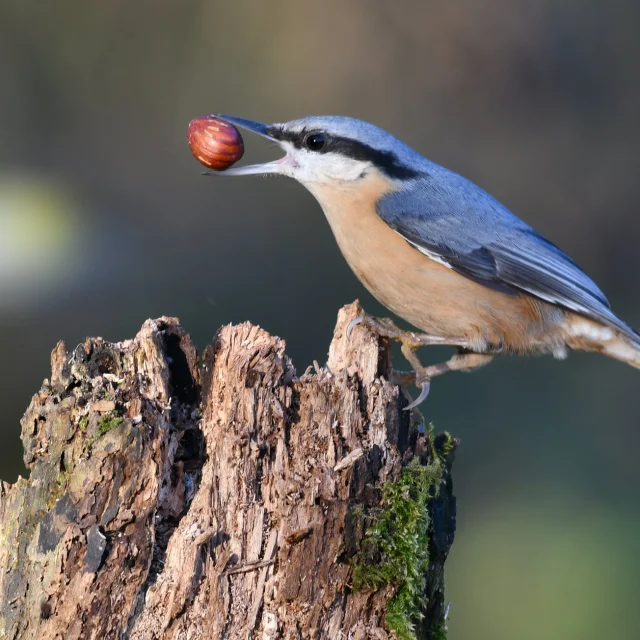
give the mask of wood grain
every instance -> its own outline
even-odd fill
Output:
[[[403,410],[402,390],[386,381],[390,373],[388,347],[362,326],[346,341],[346,325],[362,311],[356,303],[340,311],[326,367],[298,376],[280,339],[249,323],[221,328],[201,360],[177,319],[148,320],[135,338],[118,344],[90,338],[70,354],[61,342],[52,353],[52,375],[35,395],[22,421],[22,437],[31,478],[0,486],[0,639],[106,638],[157,639],[392,638],[385,624],[385,609],[398,584],[356,592],[351,588],[353,568],[365,530],[354,525],[353,510],[379,508],[383,483],[395,481],[411,459],[426,463],[435,455],[430,434],[421,433]],[[432,504],[431,561],[418,637],[428,639],[443,622],[443,564],[453,539],[455,508],[449,474],[451,456],[444,470],[439,494]]]

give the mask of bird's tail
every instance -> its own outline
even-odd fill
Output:
[[[636,368],[640,369],[640,342],[630,340],[627,336],[621,335],[616,335],[611,339],[603,343],[601,352],[605,355],[630,365]]]
[[[640,369],[640,334],[620,321],[613,326],[602,324],[596,321],[580,316],[571,314],[566,327],[568,334],[567,345],[573,349],[595,351]]]

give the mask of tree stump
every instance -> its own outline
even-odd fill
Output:
[[[457,443],[447,434],[435,435],[401,409],[408,403],[400,388],[390,383],[389,346],[366,328],[358,325],[347,340],[345,327],[362,312],[356,302],[340,310],[327,364],[297,376],[282,340],[249,323],[221,328],[201,360],[178,320],[165,317],[145,323],[135,339],[117,343],[89,338],[69,355],[62,342],[52,352],[52,374],[32,400],[22,420],[22,437],[30,479],[0,484],[0,639],[99,639],[295,639],[444,638],[443,571],[455,528],[455,505],[449,472]]]

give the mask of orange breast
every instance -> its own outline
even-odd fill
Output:
[[[430,335],[466,339],[472,342],[479,351],[495,348],[521,353],[553,350],[561,341],[559,325],[564,316],[564,312],[527,294],[512,296],[490,289],[454,272],[416,250],[379,218],[375,211],[375,203],[394,186],[378,172],[373,171],[354,185],[312,185],[310,189],[322,206],[342,253],[359,279],[380,302],[399,316]]]

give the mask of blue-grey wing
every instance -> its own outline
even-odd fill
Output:
[[[515,295],[523,291],[544,300],[618,327],[627,328],[611,311],[607,299],[594,282],[562,251],[515,216],[488,194],[462,177],[436,165],[428,176],[412,182],[408,187],[384,197],[377,204],[378,215],[392,228],[418,250],[461,274],[489,287]]]

